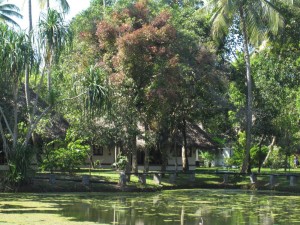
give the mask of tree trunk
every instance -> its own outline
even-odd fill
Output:
[[[176,140],[174,137],[174,146],[175,160],[175,170],[177,173],[178,169],[178,158],[177,155],[178,157],[177,150],[178,152],[177,147]]]
[[[30,55],[30,57],[25,66],[26,66],[25,71],[25,95],[27,107],[28,113],[30,111],[29,106],[30,102],[29,85],[30,66],[30,65],[32,57]],[[31,0],[28,0],[28,7],[29,25],[29,37],[31,34],[31,32],[33,28],[32,19],[32,4]],[[30,123],[31,123],[31,118],[30,118],[29,117]],[[30,117],[30,113],[29,114],[29,116]]]
[[[258,173],[260,173],[262,165],[263,161],[262,163],[261,153],[262,155],[262,149],[261,151],[263,141],[264,139],[264,134],[260,141],[259,146],[259,148],[258,153],[259,151],[258,160]]]
[[[246,147],[244,159],[241,170],[242,174],[246,172],[251,173],[250,157],[251,141],[252,118],[252,83],[251,72],[250,57],[249,50],[248,35],[246,26],[245,15],[244,9],[241,6],[240,11],[240,16],[242,29],[243,39],[243,47],[244,55],[246,66],[246,77],[247,89],[247,93],[246,120]]]
[[[165,132],[167,131],[165,130],[164,129],[164,134],[163,134],[159,144],[158,149],[161,153],[162,158],[161,171],[164,172],[165,172],[167,167],[168,161],[168,150],[169,150],[168,146],[169,148],[168,144],[169,146],[168,140],[168,136]]]
[[[144,172],[148,172],[149,170],[149,146],[150,146],[147,142],[145,145],[144,154],[145,152],[144,159]],[[145,123],[145,131],[146,135],[147,135],[149,131],[149,127],[148,124]]]
[[[10,150],[7,143],[4,131],[2,125],[1,121],[2,117],[2,115],[0,115],[0,132],[3,144],[3,152],[4,150],[5,158],[7,159],[9,158],[9,154]]]
[[[174,129],[172,133],[172,141],[173,153],[175,154],[173,154],[175,158],[175,170],[177,173],[178,169],[178,159],[177,155],[178,157],[177,140],[176,142],[177,138],[178,126],[176,125],[175,124]]]
[[[262,164],[263,165],[264,165],[268,162],[267,161],[271,154],[274,148],[275,143],[276,141],[276,137],[273,137],[271,144],[267,147],[269,148],[267,155],[264,160]]]
[[[285,161],[284,170],[286,173],[288,165],[289,154],[287,151],[285,154]]]
[[[52,53],[49,54],[51,54],[50,56],[49,63],[47,67],[48,67],[47,70],[47,85],[49,97],[50,97],[51,89],[51,82],[52,84],[51,79],[51,75],[52,59]]]
[[[34,114],[31,114],[31,110],[30,103],[31,102],[29,90],[29,79],[30,75],[31,65],[33,62],[33,57],[34,56],[30,55],[28,60],[25,66],[25,95],[27,110],[30,127],[33,123],[33,120]],[[28,0],[28,6],[29,26],[29,37],[31,37],[33,28],[32,15],[32,1],[30,0]],[[42,159],[41,155],[42,153],[41,149],[37,148],[36,138],[37,140],[37,138],[35,133],[33,131],[32,136],[33,146],[35,146],[38,150],[36,156],[37,162],[40,163],[41,163]]]
[[[132,172],[137,173],[138,171],[137,155],[136,137],[136,135],[132,135],[130,142],[131,149],[132,155]]]
[[[33,28],[32,15],[32,1],[30,0],[28,0],[28,9],[29,23],[29,34],[31,32]]]
[[[182,170],[185,172],[189,171],[189,167],[188,156],[187,151],[188,151],[187,147],[187,143],[186,128],[186,121],[187,120],[183,119],[183,125],[182,130],[183,140],[182,157]]]
[[[132,171],[132,155],[130,151],[130,150],[127,149],[126,155],[127,159],[127,163],[128,162],[125,169],[126,172],[129,173]]]
[[[18,82],[16,79],[13,89],[13,100],[14,98],[13,107],[13,116],[14,120],[13,133],[13,151],[15,151],[17,146],[18,136]]]

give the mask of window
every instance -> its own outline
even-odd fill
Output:
[[[4,152],[0,150],[0,165],[3,164],[7,163],[6,162],[5,156]]]
[[[98,146],[94,145],[93,148],[93,154],[96,155],[103,156],[103,147]]]

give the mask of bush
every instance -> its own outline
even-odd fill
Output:
[[[88,145],[84,145],[82,140],[77,140],[69,143],[68,143],[66,147],[61,147],[61,142],[52,142],[48,144],[48,149],[50,147],[49,146],[58,145],[58,147],[53,149],[51,147],[47,150],[46,156],[42,163],[41,169],[44,170],[53,172],[53,170],[60,170],[66,172],[72,173],[75,169],[79,169],[80,166],[84,163],[87,158],[88,152],[90,151],[90,147]]]
[[[117,157],[116,162],[111,165],[119,170],[125,170],[126,166],[128,162],[128,161],[127,157],[120,154]]]
[[[9,153],[8,158],[8,165],[9,169],[7,173],[6,180],[9,184],[15,187],[25,184],[30,182],[33,171],[31,168],[31,163],[33,156],[35,152],[32,148],[28,147],[17,146],[14,150]]]
[[[278,148],[274,148],[274,149],[271,154],[266,163],[266,167],[268,167],[272,169],[277,169],[286,167],[285,166],[285,154]]]
[[[212,162],[215,158],[215,154],[212,153],[207,151],[200,151],[201,157],[202,158],[203,158],[205,165],[205,166],[210,167],[211,167],[211,164]]]

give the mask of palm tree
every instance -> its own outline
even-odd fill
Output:
[[[0,113],[0,118],[5,120],[6,128],[9,132],[12,139],[12,146],[11,150],[15,150],[18,142],[18,113],[19,109],[18,102],[18,97],[20,84],[25,68],[25,66],[28,61],[31,50],[30,42],[27,35],[22,32],[17,32],[12,29],[10,29],[5,25],[0,25],[0,29],[1,33],[0,40],[0,50],[1,65],[0,70],[1,78],[1,82],[3,82],[6,88],[6,90],[11,92],[12,99],[11,101],[13,106],[11,111],[13,112],[9,111],[6,116],[0,106],[1,115]],[[4,134],[3,136],[3,130],[0,126],[3,143],[8,143]],[[6,118],[12,118],[10,124]]]
[[[68,27],[64,23],[64,19],[63,14],[49,8],[47,13],[41,15],[38,26],[39,30],[39,35],[42,47],[44,50],[44,61],[48,76],[48,91],[52,90],[51,89],[51,68],[53,64],[57,61],[59,57],[61,52],[70,40],[70,33]]]
[[[30,64],[26,65],[25,78],[25,93],[27,108],[28,112],[30,111],[30,107],[29,103],[31,100],[30,101],[29,88],[29,84],[30,68]],[[33,28],[32,13],[32,0],[28,0],[28,6],[29,24],[29,29],[28,29],[30,36],[33,35],[32,32]],[[62,6],[63,11],[67,13],[68,12],[70,8],[68,3],[67,0],[59,0],[61,8]],[[39,0],[39,2],[42,9],[46,2],[48,10],[50,8],[50,4],[49,0]],[[33,117],[34,111],[33,109],[33,114],[29,113],[29,119],[31,125],[33,122]],[[33,142],[35,139],[35,135],[33,132],[33,138],[32,136]],[[32,63],[33,56],[29,57],[31,58],[30,62]],[[49,73],[49,77],[50,79],[50,75]]]
[[[250,161],[251,136],[252,122],[252,84],[250,60],[250,53],[249,49],[250,45],[254,46],[267,37],[267,34],[271,32],[275,35],[282,24],[283,20],[276,8],[270,0],[207,0],[207,8],[212,14],[212,33],[214,37],[220,37],[228,34],[228,30],[235,21],[238,20],[240,24],[239,28],[243,36],[243,48],[246,70],[247,97],[246,116],[246,145],[245,156],[241,170],[241,172],[251,172]]]
[[[65,11],[65,13],[69,12],[70,7],[67,0],[56,0],[56,2],[58,2],[64,13]],[[39,0],[41,6],[44,6],[46,2],[47,9],[51,8],[50,7],[50,0]]]
[[[32,0],[28,0],[28,7],[29,23],[29,32],[32,31],[33,24],[32,19]],[[70,9],[70,7],[67,0],[55,0],[58,1],[60,6],[62,9],[64,13],[68,13]],[[38,0],[41,8],[44,8],[45,4],[46,4],[48,10],[50,7],[50,0]]]
[[[22,15],[18,12],[20,11],[18,7],[13,4],[10,4],[4,3],[4,0],[0,0],[0,22],[3,21],[7,23],[9,23],[14,25],[19,26],[11,17],[23,18],[22,17]]]

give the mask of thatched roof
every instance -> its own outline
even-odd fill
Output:
[[[201,149],[202,150],[215,150],[219,148],[220,146],[215,142],[213,140],[199,125],[188,122],[187,123],[186,131],[187,137],[187,143],[188,147],[192,147]],[[143,135],[140,135],[137,139],[137,146],[141,148],[145,147],[145,141]],[[182,134],[179,130],[177,135],[176,140],[177,145],[182,145],[183,141]],[[145,132],[144,127],[139,124],[139,129],[142,134]]]
[[[45,118],[49,118],[48,122],[45,124],[44,128],[43,137],[42,139],[47,141],[65,137],[66,131],[69,126],[68,122],[56,111],[55,110],[51,110],[45,117]],[[24,86],[23,85],[20,89],[18,101],[19,120],[21,121],[25,121],[27,120],[26,111],[27,110],[25,94]],[[5,96],[0,96],[1,103],[0,104],[4,109],[5,107],[6,114],[11,111],[13,107],[12,106],[13,104],[10,98],[5,98]],[[39,115],[49,106],[47,103],[40,98],[38,98],[38,102],[36,114]],[[29,89],[30,101],[30,105],[33,106],[37,96],[33,89]],[[37,138],[41,140],[41,137]]]
[[[45,133],[46,133],[45,137],[50,140],[59,139],[61,139],[65,137],[66,136],[66,132],[69,126],[69,124],[61,115],[54,111],[52,111],[50,115],[51,119],[51,120],[45,127]]]
[[[219,145],[215,142],[213,140],[209,135],[209,134],[202,129],[198,124],[194,124],[189,122],[187,122],[187,143],[189,147],[195,147],[204,150],[215,150],[219,148]]]

